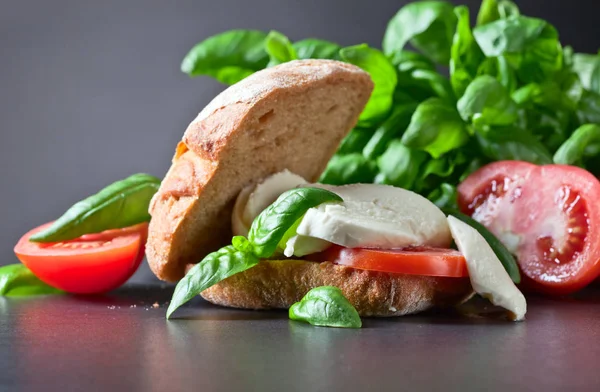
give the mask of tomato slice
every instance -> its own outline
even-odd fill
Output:
[[[322,252],[318,257],[323,261],[327,260],[340,265],[344,265],[359,269],[395,273],[444,277],[468,277],[468,272],[464,256],[458,251],[451,249],[420,247],[414,247],[398,249],[347,248],[335,245]]]
[[[553,165],[539,166],[524,162],[512,161],[501,161],[485,166],[468,177],[458,188],[458,200],[461,210],[483,224],[500,239],[517,258],[522,273],[524,289],[550,294],[563,295],[577,291],[595,279],[600,272],[600,183],[592,174],[581,168],[564,165]]]
[[[19,260],[31,270],[36,276],[49,285],[71,293],[88,294],[105,292],[119,287],[130,278],[139,266],[144,256],[145,243],[149,224],[145,223],[122,229],[111,230],[96,234],[88,234],[74,240],[55,243],[40,243],[30,242],[29,238],[34,234],[48,227],[50,223],[38,227],[25,234],[19,241],[14,249]]]

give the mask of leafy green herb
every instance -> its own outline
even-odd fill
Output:
[[[419,105],[416,110],[406,131],[402,137],[402,143],[409,147],[426,151],[436,158],[448,152],[465,144],[468,139],[468,134],[464,123],[455,108],[438,98],[430,98]]]
[[[340,196],[324,189],[316,188],[297,188],[283,193],[273,204],[268,207],[256,218],[252,224],[249,232],[248,239],[253,247],[253,252],[257,257],[262,258],[270,257],[276,249],[278,244],[288,229],[311,208],[326,202],[339,202],[343,201]]]
[[[363,150],[371,138],[372,136],[372,132],[370,129],[360,128],[354,128],[348,134],[341,142],[337,153],[342,155],[345,154],[349,154],[359,152]]]
[[[479,232],[488,243],[502,264],[514,283],[520,283],[521,279],[517,262],[510,252],[499,239],[480,223],[468,216],[454,209],[442,209],[446,215],[451,215],[469,225]]]
[[[103,189],[99,192],[77,203],[70,208],[48,228],[30,237],[30,241],[37,242],[56,242],[70,240],[85,234],[96,233],[106,230],[125,227],[151,220],[147,210],[151,199],[158,189],[160,184],[160,179],[146,174],[135,174],[127,178],[116,182]]]
[[[269,62],[269,56],[265,49],[266,33],[252,30],[231,30],[208,38],[193,47],[185,57],[181,65],[181,70],[190,76],[208,75],[225,84],[233,84],[243,79],[256,71],[265,68]]]
[[[392,140],[397,137],[401,136],[410,123],[412,115],[418,104],[414,102],[400,104],[395,107],[393,112],[388,119],[379,126],[372,135],[364,147],[363,154],[367,159],[374,159],[385,151]]]
[[[456,23],[456,18],[451,4],[444,1],[422,1],[410,3],[400,9],[396,15],[389,22],[384,36],[382,46],[385,53],[392,58],[398,53],[403,50],[406,44],[410,43],[429,58],[438,63],[448,63],[450,56],[450,48]]]
[[[500,19],[500,14],[498,8],[498,4],[497,0],[483,0],[480,7],[477,17],[477,24],[478,26],[487,24],[499,19]]]
[[[475,27],[471,25],[469,8],[462,6],[455,7],[448,1],[425,1],[413,2],[401,8],[388,23],[382,43],[383,53],[364,44],[343,48],[332,42],[311,38],[292,43],[279,33],[256,33],[252,39],[247,38],[248,31],[233,30],[230,43],[224,35],[216,36],[210,52],[209,71],[198,72],[219,78],[218,71],[232,66],[238,79],[266,66],[296,58],[320,58],[341,60],[355,64],[369,72],[375,83],[375,90],[356,127],[344,140],[320,180],[332,184],[375,182],[405,186],[436,201],[451,194],[452,188],[476,168],[497,159],[520,159],[543,164],[575,142],[577,147],[569,147],[571,160],[600,176],[600,153],[593,144],[579,157],[583,137],[573,131],[586,124],[600,125],[600,54],[573,53],[572,48],[561,45],[557,30],[545,20],[522,15],[515,2],[507,0],[482,0]],[[449,79],[438,69],[449,68]],[[407,166],[407,159],[414,160],[415,168]],[[261,59],[248,63],[247,58]]]
[[[292,305],[289,310],[289,318],[293,320],[306,322],[318,326],[346,328],[361,328],[362,322],[358,313],[356,310],[343,294],[339,288],[331,286],[321,286],[311,290],[303,297],[301,301]]]
[[[593,123],[600,124],[600,95],[590,91],[584,91],[578,105],[576,112],[578,117],[581,124],[589,123]]]
[[[397,77],[395,69],[390,62],[381,51],[369,47],[365,44],[342,48],[340,54],[341,58],[345,61],[358,66],[370,74],[375,86],[370,98],[359,119],[359,124],[366,125],[371,125],[381,120],[390,110],[393,100],[393,95],[397,82]]]
[[[467,87],[477,75],[479,66],[484,57],[483,53],[474,38],[470,26],[469,11],[466,6],[458,6],[454,11],[458,19],[458,22],[451,49],[450,69],[451,83],[457,97],[461,97],[465,91]]]
[[[272,66],[297,59],[298,57],[295,49],[287,37],[279,32],[275,31],[271,31],[266,38],[265,47],[270,59],[268,66]]]
[[[584,88],[595,93],[600,94],[600,53],[595,55],[578,53],[573,55],[573,61],[572,68],[578,75]]]
[[[167,311],[167,318],[170,318],[174,311],[187,302],[206,289],[223,280],[238,273],[242,272],[251,268],[259,263],[259,258],[247,251],[241,251],[230,245],[208,255],[199,263],[190,269],[184,278],[177,284],[171,301]]]
[[[584,159],[589,157],[596,156],[600,153],[600,125],[596,124],[584,124],[577,129],[560,147],[556,152],[553,159],[554,163],[573,165],[584,166]]]
[[[475,126],[488,125],[509,125],[514,123],[518,119],[517,106],[503,85],[494,78],[486,75],[477,77],[467,88],[464,94],[458,102],[457,107],[462,118],[466,121],[471,121]]]
[[[491,160],[520,160],[538,164],[547,164],[552,163],[552,159],[551,155],[545,146],[541,143],[527,130],[511,127],[501,127],[477,132],[477,140],[484,155]]]
[[[310,38],[295,42],[292,46],[296,52],[299,59],[334,59],[339,60],[339,52],[341,48],[339,45],[328,41]]]
[[[439,188],[435,189],[428,197],[434,204],[440,208],[456,208],[457,204],[457,191],[456,187],[450,184],[446,183],[442,183]]]
[[[11,297],[22,296],[28,296],[54,294],[62,293],[62,291],[48,285],[35,276],[28,268],[21,264],[13,264],[0,267],[0,296],[7,296]]]
[[[522,52],[537,39],[539,38],[548,24],[541,19],[520,16],[503,19],[499,19],[489,23],[475,27],[473,31],[474,37],[484,53],[487,57],[493,57],[500,56],[507,53],[517,53]]]
[[[332,185],[339,185],[357,183],[370,183],[374,180],[377,170],[375,162],[368,159],[358,152],[345,155],[336,155],[330,160],[325,170],[321,176],[319,182]]]
[[[408,189],[412,189],[419,175],[419,170],[423,162],[427,160],[427,154],[422,151],[415,150],[405,146],[400,140],[393,140],[385,152],[376,160],[381,173],[378,177],[377,182],[396,186]]]

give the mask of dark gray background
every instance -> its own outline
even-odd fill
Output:
[[[309,0],[300,1],[232,0],[203,1],[113,0],[94,1],[72,0],[0,0],[0,264],[17,262],[11,250],[19,237],[30,228],[55,218],[73,203],[112,182],[135,172],[146,172],[162,177],[168,167],[175,146],[187,125],[223,86],[207,78],[190,79],[179,71],[180,60],[194,44],[212,34],[233,28],[277,29],[295,39],[319,37],[347,45],[365,42],[379,46],[387,22],[405,1]],[[570,44],[578,51],[595,52],[600,45],[600,28],[597,1],[524,0],[519,2],[524,13],[547,19],[558,28],[564,44]],[[475,13],[479,1],[467,1],[471,8]],[[145,266],[137,278],[149,276]]]

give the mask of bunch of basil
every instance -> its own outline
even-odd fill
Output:
[[[209,38],[195,46],[184,59],[181,69],[190,76],[209,75],[226,84],[232,84],[261,69],[292,60],[314,58],[335,59],[355,64],[370,73],[375,85],[374,91],[356,126],[344,140],[321,178],[321,182],[333,184],[364,182],[384,183],[411,189],[428,197],[442,207],[454,204],[456,185],[480,166],[495,160],[522,160],[540,164],[559,163],[579,165],[600,176],[600,55],[573,53],[572,48],[561,46],[556,29],[546,21],[521,15],[512,1],[483,0],[478,14],[476,26],[471,28],[469,10],[466,6],[455,6],[445,1],[422,1],[407,4],[389,21],[380,51],[365,44],[345,47],[324,40],[306,39],[293,43],[281,33],[240,30],[229,31]],[[449,77],[439,70],[449,68]],[[409,43],[416,51],[405,49]]]

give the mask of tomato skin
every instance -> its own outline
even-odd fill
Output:
[[[419,247],[396,249],[347,248],[335,245],[315,257],[321,261],[330,261],[336,264],[348,266],[359,269],[392,273],[445,277],[468,277],[468,272],[464,256],[458,251],[450,249]],[[312,254],[311,260],[315,258]]]
[[[13,250],[21,262],[31,270],[36,276],[49,285],[71,293],[82,294],[93,294],[107,292],[120,286],[128,280],[138,268],[143,259],[148,226],[147,222],[123,229],[111,230],[102,233],[86,235],[74,240],[57,243],[35,243],[28,240],[31,235],[44,229],[52,223],[49,223],[38,227],[25,234],[19,241]]]
[[[482,223],[502,241],[516,255],[522,277],[521,287],[526,290],[551,295],[566,295],[577,291],[586,286],[600,275],[600,203],[600,183],[592,174],[581,168],[565,165],[552,165],[538,166],[530,163],[517,161],[500,161],[485,166],[468,177],[458,188],[458,201],[460,209]]]

